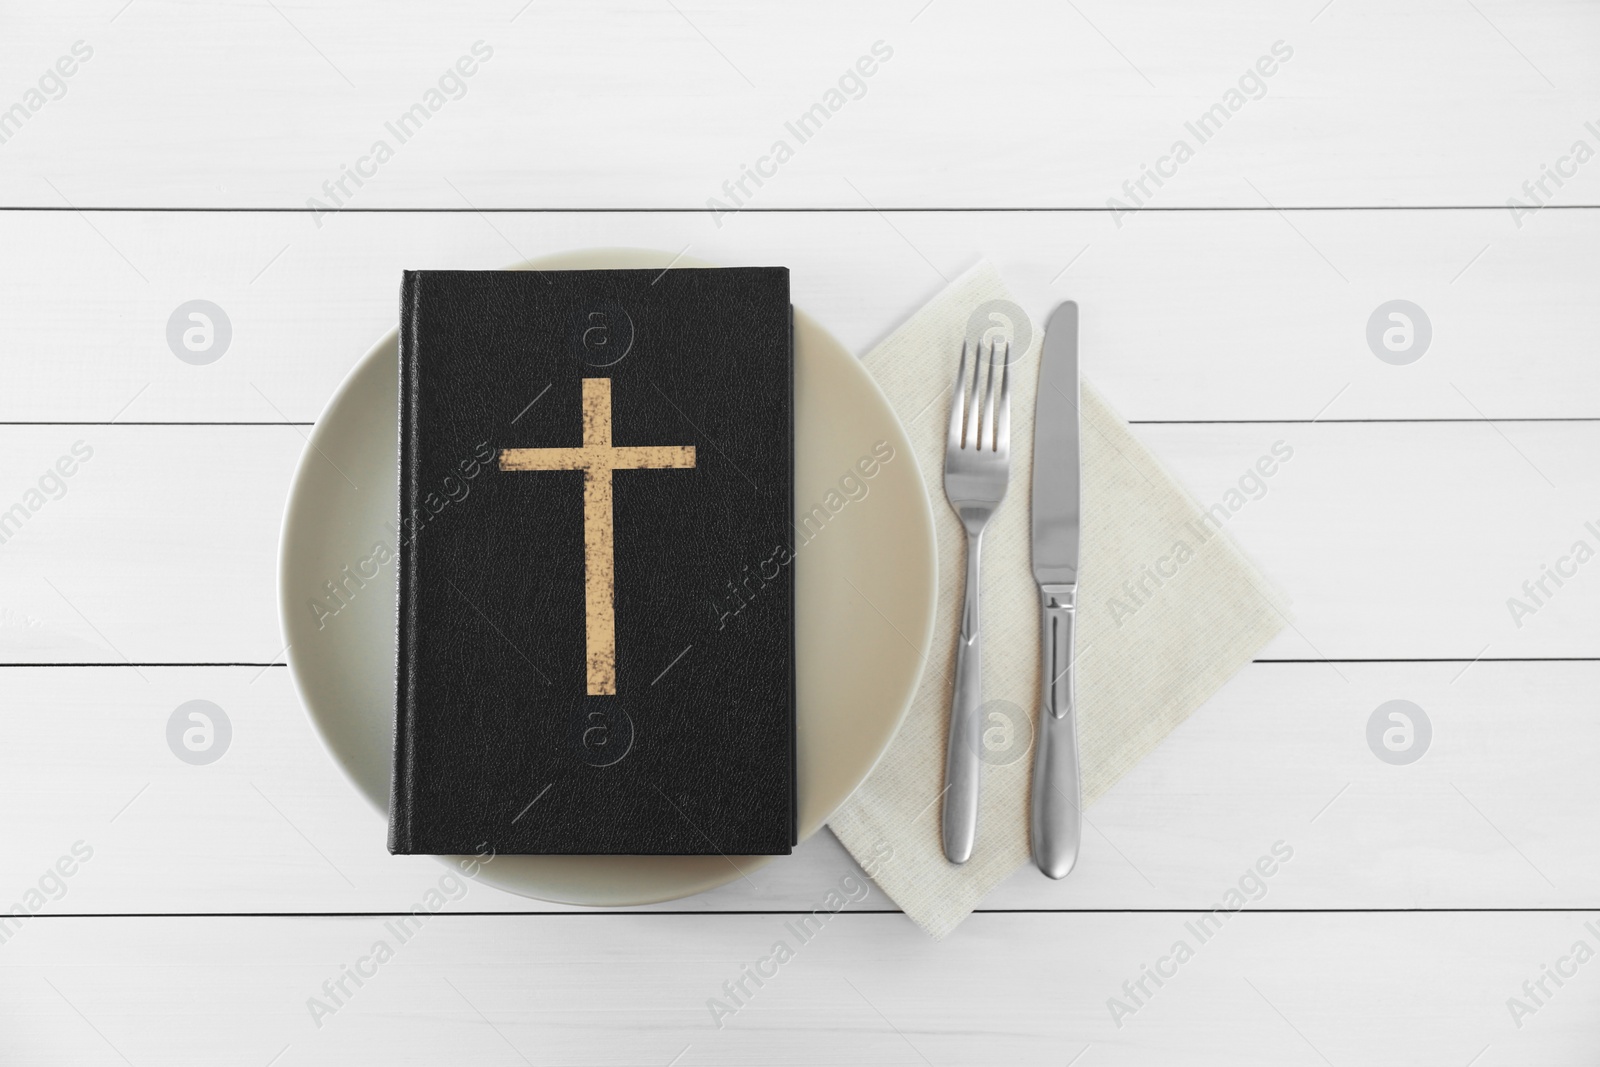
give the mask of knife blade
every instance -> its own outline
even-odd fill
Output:
[[[1060,304],[1049,317],[1043,341],[1035,413],[1032,476],[1032,569],[1041,597],[1041,700],[1032,788],[1030,829],[1033,859],[1043,873],[1056,880],[1068,874],[1076,862],[1081,834],[1081,793],[1073,669],[1075,615],[1081,528],[1081,451],[1077,304],[1070,301]]]

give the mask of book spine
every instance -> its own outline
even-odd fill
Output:
[[[397,617],[396,700],[388,849],[392,854],[414,853],[415,774],[416,654],[416,548],[409,519],[418,513],[418,456],[417,421],[419,412],[417,330],[420,274],[408,270],[403,277],[400,301],[398,419],[398,514],[396,526],[397,584]]]
[[[788,634],[789,650],[789,733],[788,757],[790,824],[790,847],[796,847],[799,841],[798,752],[798,699],[796,665],[797,651],[797,620],[798,561],[789,568]],[[788,396],[787,410],[789,459],[788,468],[788,513],[791,520],[787,528],[794,530],[792,519],[797,514],[794,496],[795,445],[794,350],[794,309],[791,303],[789,310],[789,334],[787,380]],[[791,545],[790,556],[792,560],[798,545]]]

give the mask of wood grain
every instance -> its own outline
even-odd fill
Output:
[[[1131,420],[1267,420],[1600,418],[1600,362],[1593,358],[1600,311],[1588,294],[1600,286],[1600,209],[1543,213],[1519,230],[1501,213],[1465,211],[1211,212],[1143,215],[1118,230],[1102,213],[794,213],[745,215],[718,229],[701,216],[662,213],[370,214],[341,216],[318,230],[303,215],[283,214],[0,212],[0,283],[11,296],[0,322],[0,343],[25,362],[0,395],[0,421],[314,421],[343,376],[397,322],[399,273],[422,262],[442,268],[491,269],[564,248],[647,246],[730,265],[786,264],[791,268],[794,301],[856,353],[865,352],[980,256],[994,261],[1035,323],[1063,298],[1081,305],[1084,373]],[[1434,327],[1431,347],[1417,363],[1394,367],[1373,356],[1365,334],[1377,306],[1398,297],[1421,305]],[[232,343],[216,362],[196,367],[174,357],[165,332],[175,308],[198,297],[217,303],[232,322]]]
[[[1517,1030],[1504,1004],[1540,967],[1586,937],[1591,913],[1281,915],[1245,912],[1234,917],[1163,986],[1117,1028],[1106,1003],[1189,934],[1186,915],[975,915],[948,941],[935,944],[896,915],[836,915],[718,1029],[706,1004],[790,934],[781,916],[434,917],[317,1026],[306,1002],[391,935],[380,918],[59,919],[38,921],[10,946],[0,982],[10,1011],[28,1023],[0,1037],[13,1060],[201,1064],[227,1059],[253,1063],[432,1062],[472,1059],[495,1064],[781,1064],[1068,1063],[1322,1064],[1509,1064],[1582,1062],[1592,1049],[1593,961]]]
[[[1249,667],[1090,809],[1081,870],[1057,884],[1025,868],[984,902],[985,909],[1202,909],[1213,905],[1260,853],[1282,838],[1297,850],[1287,878],[1273,883],[1270,906],[1293,909],[1600,907],[1600,859],[1588,844],[1600,830],[1600,787],[1587,771],[1600,731],[1593,711],[1600,663],[1258,664]],[[283,668],[0,668],[8,698],[0,718],[8,743],[0,754],[0,821],[8,827],[0,874],[5,908],[79,838],[96,851],[51,913],[403,912],[445,868],[429,857],[390,857],[385,850],[385,818],[362,801],[323,748]],[[711,893],[648,909],[672,911],[808,910],[839,877],[860,870],[825,831],[795,854]],[[234,738],[222,759],[201,768],[184,764],[168,748],[164,729],[175,708],[193,698],[213,701],[230,718]],[[1421,760],[1408,766],[1383,764],[1368,747],[1365,725],[1376,708],[1393,698],[1414,701],[1431,719],[1434,740]],[[467,910],[573,911],[475,885]],[[894,907],[875,896],[871,908]]]
[[[1124,5],[1007,0],[987,4],[829,1],[796,13],[753,14],[732,0],[670,5],[641,0],[562,6],[514,0],[462,9],[192,5],[168,0],[106,1],[19,19],[3,45],[8,104],[78,39],[94,47],[94,57],[5,145],[0,202],[19,205],[277,207],[335,204],[325,185],[343,180],[348,208],[671,207],[703,212],[782,138],[794,153],[746,202],[753,207],[1104,207],[1186,139],[1195,153],[1147,202],[1158,207],[1485,205],[1499,209],[1588,131],[1600,78],[1590,58],[1600,13],[1557,0],[1389,5],[1353,0],[1286,5],[1255,0],[1218,9],[1171,0]],[[403,142],[390,129],[480,42],[494,54],[444,95],[422,128]],[[786,127],[841,88],[840,106],[805,144]],[[1562,204],[1598,202],[1595,167],[1585,167],[1552,194]],[[1241,105],[1204,144],[1186,128],[1232,94]],[[1293,56],[1241,94],[1240,81],[1277,45]],[[893,53],[871,76],[840,84],[878,42]],[[388,162],[362,164],[379,139],[391,145]],[[373,173],[358,188],[344,176],[359,167]]]
[[[1530,616],[1514,617],[1507,604],[1582,538],[1600,544],[1584,523],[1600,520],[1594,504],[1600,478],[1589,458],[1600,448],[1600,422],[1483,423],[1285,424],[1146,425],[1135,428],[1204,506],[1231,499],[1258,459],[1280,441],[1294,452],[1271,479],[1252,485],[1227,527],[1293,602],[1294,626],[1266,649],[1266,658],[1520,658],[1600,656],[1600,573],[1582,569]],[[275,557],[282,508],[307,429],[293,426],[0,426],[0,445],[17,472],[0,509],[20,500],[80,440],[94,455],[0,547],[0,599],[13,621],[0,616],[0,662],[262,663],[281,660],[284,643],[277,620]],[[1082,596],[1112,596],[1128,576],[1085,573]],[[348,611],[379,610],[377,601],[357,598]]]

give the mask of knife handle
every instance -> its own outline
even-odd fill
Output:
[[[1057,880],[1070,873],[1077,859],[1081,834],[1081,791],[1073,665],[1076,585],[1041,585],[1042,640],[1041,644],[1042,686],[1031,807],[1031,839],[1034,862],[1043,873]]]
[[[980,591],[979,568],[982,532],[967,537],[967,565],[961,630],[957,641],[954,683],[947,752],[942,823],[943,849],[950,863],[965,864],[973,852],[977,828],[981,769],[981,632],[979,616]]]

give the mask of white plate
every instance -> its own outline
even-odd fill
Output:
[[[848,499],[796,556],[799,825],[802,840],[814,833],[867,776],[894,736],[917,685],[931,638],[937,576],[930,506],[906,436],[883,396],[858,362],[818,324],[795,311],[796,509],[826,506],[828,493],[884,440],[895,454],[869,481],[865,497]],[[353,592],[337,614],[319,619],[309,604],[380,544],[394,552],[397,509],[397,333],[392,331],[351,371],[314,427],[291,488],[280,543],[279,606],[292,676],[308,712],[334,759],[379,812],[388,812],[395,679],[396,589],[393,561]],[[479,879],[509,891],[547,901],[592,905],[632,905],[675,899],[727,883],[772,857],[502,856],[480,867]],[[605,249],[552,255],[523,266],[542,269],[665,268],[676,257],[645,250]],[[679,258],[677,266],[706,266]]]

